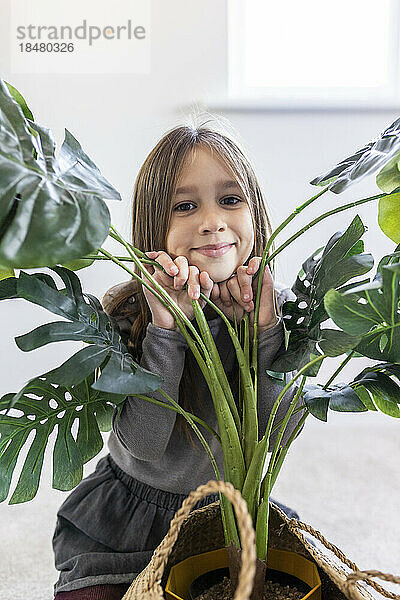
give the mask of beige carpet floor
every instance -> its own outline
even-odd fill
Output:
[[[313,421],[308,423],[289,454],[273,493],[275,498],[295,508],[299,513],[302,520],[310,524],[338,547],[363,570],[375,569],[400,576],[400,421],[380,414],[365,414],[356,416],[335,414],[328,424]],[[51,455],[46,455],[43,480],[37,497],[29,503],[18,505],[0,504],[0,600],[52,600],[53,584],[58,577],[54,567],[51,541],[58,507],[67,494],[51,489]],[[85,466],[85,474],[92,472],[99,458],[107,452],[106,447],[101,454]],[[400,594],[400,586],[386,584],[388,588]]]

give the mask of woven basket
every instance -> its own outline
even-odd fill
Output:
[[[223,493],[232,501],[232,489],[236,495],[234,501],[239,497],[244,504],[247,515],[247,507],[239,492],[228,483],[211,481],[190,494],[171,522],[170,530],[161,543],[156,549],[149,564],[134,580],[122,600],[157,600],[164,598],[163,593],[170,570],[173,566],[189,557],[225,547],[219,501],[189,513],[190,509],[200,498],[229,486],[228,493]],[[274,504],[270,503],[268,547],[283,550],[287,550],[299,553],[317,564],[322,584],[321,595],[323,600],[373,600],[373,597],[365,586],[367,584],[385,596],[394,600],[400,600],[400,596],[386,591],[369,577],[375,576],[399,583],[400,578],[376,572],[360,572],[355,564],[348,560],[341,551],[325,540],[321,534],[315,531],[309,526],[294,519],[290,519]],[[304,536],[303,530],[310,532],[327,547],[334,552],[331,558],[324,549],[320,549]],[[239,576],[239,585],[234,599],[249,597],[238,595],[241,581]],[[251,583],[254,576],[254,570],[250,570],[251,576]],[[365,583],[357,583],[357,579],[364,579]],[[235,511],[240,525],[238,511],[235,506]],[[172,542],[170,535],[174,531]],[[242,506],[239,511],[244,511]]]

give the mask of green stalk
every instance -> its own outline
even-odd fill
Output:
[[[78,260],[101,260],[99,261],[109,260],[109,258],[105,256],[93,255],[88,254],[83,256]],[[115,256],[119,261],[124,262],[134,262],[134,259],[132,257],[124,256]],[[153,264],[153,260],[147,258],[146,260],[142,259],[142,264]]]
[[[287,443],[281,448],[278,456],[273,467],[273,474],[271,482],[270,491],[270,495],[273,488],[276,480],[289,448],[292,443],[296,437],[298,433],[302,427],[309,414],[307,411],[301,418],[299,422],[293,431]]]
[[[243,483],[245,471],[245,465],[240,440],[239,433],[236,427],[234,418],[230,410],[225,391],[220,382],[219,377],[215,375],[215,380],[210,388],[211,393],[213,398],[224,455],[224,470],[225,478],[232,483],[236,489],[241,489]],[[209,337],[212,337],[203,312],[200,308],[198,302],[192,300],[193,307],[201,330],[203,330],[206,338],[206,343],[210,343]],[[215,373],[215,366],[211,360],[210,365]],[[214,340],[211,341],[214,345]]]
[[[204,294],[199,294],[205,301],[211,305],[227,326],[228,332],[232,340],[236,354],[239,367],[242,385],[243,399],[243,415],[246,414],[246,421],[243,425],[244,432],[243,434],[245,443],[244,448],[246,467],[251,463],[258,441],[258,425],[256,388],[253,384],[250,371],[248,367],[248,362],[241,346],[237,335],[224,313],[209,300]]]
[[[139,394],[134,394],[133,396],[164,406],[173,410],[184,416],[195,432],[206,451],[209,457],[217,480],[222,480],[215,458],[207,442],[195,424],[195,420],[200,420],[186,411],[171,397],[161,388],[159,391],[172,405],[171,407],[163,403]],[[232,506],[228,500],[221,494],[219,494],[220,501],[221,515],[223,525],[225,542],[227,546],[232,540],[240,549],[240,543],[233,511]],[[207,428],[213,432],[204,422],[202,422]]]
[[[268,540],[268,531],[269,509],[269,497],[262,499],[257,511],[256,526],[256,532],[258,532],[258,536],[256,533],[256,555],[259,560],[263,560],[265,562],[267,558]],[[264,536],[261,535],[262,532]]]
[[[293,412],[293,415],[297,414],[298,412],[302,412],[306,406],[305,404],[301,404],[300,406],[296,408]],[[283,422],[283,419],[277,422],[277,423],[272,429],[271,433],[273,433],[278,429],[279,429]]]
[[[257,403],[257,398],[256,387],[252,386],[245,397],[245,401],[243,402],[242,413],[243,424],[242,427],[242,443],[245,453],[246,468],[248,469],[254,454],[258,441],[258,426]],[[245,359],[246,363],[245,368],[245,372],[250,374],[249,355],[249,346],[250,342],[249,335],[249,314],[245,313],[243,318],[244,326],[244,342],[243,346]],[[242,371],[240,371],[240,388],[244,386]]]
[[[183,409],[178,404],[179,408],[172,406],[170,406],[164,402],[155,399],[141,394],[131,394],[131,396],[148,401],[149,402],[166,408],[173,411],[183,414],[182,411]],[[186,415],[190,418],[195,422],[201,425],[211,433],[219,443],[221,443],[221,439],[218,433],[212,428],[204,421],[200,418],[193,414],[185,411],[185,419]],[[158,391],[164,395],[166,395],[161,388]]]
[[[346,204],[331,210],[321,215],[309,223],[295,234],[288,239],[285,243],[280,246],[272,253],[267,262],[269,262],[272,260],[290,244],[296,239],[309,229],[321,221],[330,216],[334,214],[337,214],[346,210],[363,204],[387,196],[391,195],[383,193],[370,197],[366,198]]]
[[[356,350],[352,350],[342,362],[336,370],[323,387],[322,389],[326,390],[336,377],[349,361],[353,356]]]
[[[284,433],[303,389],[307,377],[303,375],[301,383],[297,391],[285,416],[277,437],[269,463],[266,475],[261,485],[260,496],[261,494],[261,501],[259,511],[261,507],[261,519],[257,513],[256,532],[256,547],[261,556],[257,555],[261,560],[266,560],[268,541],[268,509],[266,509],[266,504],[269,508],[269,498],[272,487],[273,468],[281,442]],[[282,461],[284,457],[282,453],[281,457]],[[267,514],[265,518],[265,511]]]
[[[292,387],[297,379],[302,376],[307,369],[327,357],[324,353],[311,361],[301,368],[287,384],[283,387],[274,404],[269,417],[265,433],[263,437],[258,443],[251,463],[246,475],[245,481],[241,492],[243,497],[246,501],[251,515],[255,515],[259,503],[262,474],[267,452],[268,452],[269,442],[273,424],[277,411],[282,400],[287,391]]]
[[[257,287],[257,291],[254,312],[254,324],[253,343],[252,360],[251,365],[256,377],[257,369],[257,335],[259,307],[262,285],[262,275],[266,265],[270,262],[281,252],[296,239],[302,235],[306,231],[324,219],[330,216],[365,203],[371,201],[390,195],[384,193],[352,202],[324,213],[312,221],[288,239],[285,243],[280,246],[268,257],[268,253],[271,245],[278,232],[282,230],[285,225],[289,222],[307,206],[328,189],[326,187],[323,191],[312,198],[297,209],[278,228],[270,237],[264,250],[260,266],[257,272],[254,274],[253,279],[260,273]]]
[[[224,391],[230,410],[235,422],[235,424],[239,437],[241,436],[241,425],[237,407],[232,392],[229,382],[220,359],[219,353],[216,346],[203,312],[197,300],[192,300],[191,302],[201,335],[206,346],[211,360],[215,370],[222,389]]]
[[[306,376],[303,375],[300,385],[294,396],[289,408],[284,418],[275,442],[271,457],[269,463],[267,471],[261,486],[261,498],[269,497],[271,489],[270,484],[272,477],[272,471],[281,442],[288,423],[291,417],[306,382]]]
[[[271,260],[271,258],[267,261],[269,251],[275,239],[280,232],[299,214],[308,206],[325,193],[329,189],[326,187],[294,210],[277,228],[271,235],[267,241],[266,247],[263,252],[262,259],[258,271],[254,274],[253,279],[254,280],[258,273],[263,274],[265,267]],[[253,370],[255,378],[255,389],[257,389],[257,352],[258,330],[258,321],[259,309],[262,285],[262,275],[258,279],[254,312],[253,335],[253,346],[251,366]]]

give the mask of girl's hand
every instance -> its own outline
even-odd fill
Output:
[[[202,309],[206,303],[200,296],[200,291],[209,299],[213,285],[213,282],[206,271],[200,272],[197,266],[189,266],[186,257],[179,256],[173,260],[165,251],[150,251],[145,253],[149,258],[156,261],[165,269],[165,273],[160,269],[147,264],[144,265],[149,272],[181,309],[189,320],[193,320],[194,314],[191,299],[198,299]],[[156,326],[168,329],[176,329],[175,319],[168,309],[142,284],[142,289],[152,314],[152,323]],[[151,281],[147,280],[148,285],[155,289]],[[188,291],[184,288],[188,282]]]
[[[250,332],[250,340],[253,336],[255,298],[257,290],[258,280],[259,274],[252,283],[252,278],[254,274],[258,269],[261,262],[261,257],[254,257],[250,259],[248,266],[239,266],[236,274],[229,279],[219,284],[214,283],[210,298],[229,320],[234,321],[234,309],[238,323],[243,316],[244,312],[249,312]],[[268,265],[264,271],[261,291],[259,312],[258,319],[258,332],[260,333],[274,326],[278,321],[277,315],[273,280]]]

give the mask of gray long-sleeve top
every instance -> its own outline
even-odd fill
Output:
[[[127,396],[119,419],[113,418],[113,427],[108,443],[110,454],[120,468],[136,479],[158,489],[181,494],[187,494],[199,485],[216,478],[209,457],[195,434],[195,449],[191,446],[184,434],[176,426],[176,412],[135,397]],[[183,371],[186,351],[190,352],[188,344],[179,330],[166,330],[149,323],[142,345],[141,366],[163,378],[162,389],[178,403],[179,385]],[[259,440],[264,433],[273,404],[281,389],[278,383],[266,374],[284,340],[284,331],[281,318],[276,325],[258,335],[258,406]],[[213,337],[216,342],[227,377],[231,384],[237,362],[232,342],[222,318],[218,317],[208,322]],[[218,427],[211,396],[203,375],[200,383],[201,405],[192,411],[218,432]],[[223,461],[221,447],[216,438],[200,424],[199,427],[214,455],[222,477],[223,475]],[[279,422],[285,415],[295,392],[292,386],[281,403],[274,422]],[[292,416],[281,443],[285,443],[302,416],[303,410]],[[167,402],[159,392],[155,391],[150,397]],[[271,438],[270,451],[277,435],[276,431]],[[282,293],[278,297],[278,304],[282,304]]]

